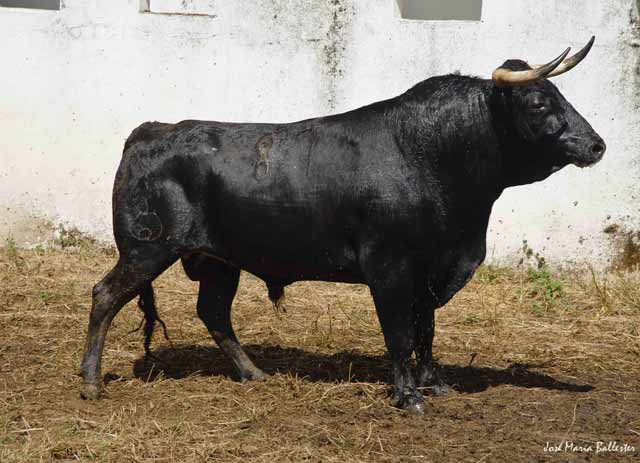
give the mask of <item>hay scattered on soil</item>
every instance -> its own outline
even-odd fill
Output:
[[[83,348],[92,285],[113,265],[116,256],[93,248],[23,251],[8,247],[0,251],[0,461],[230,461],[315,461],[330,462],[373,461],[542,461],[637,461],[640,456],[640,278],[635,275],[552,274],[547,269],[516,272],[485,266],[465,290],[438,314],[435,351],[457,392],[444,398],[429,398],[426,417],[410,417],[388,405],[390,365],[367,287],[325,283],[299,283],[287,289],[286,314],[275,315],[262,282],[245,274],[233,307],[236,332],[256,364],[271,374],[266,380],[243,385],[237,382],[230,363],[213,344],[195,312],[197,285],[186,279],[178,265],[169,270],[155,284],[160,314],[167,324],[175,347],[170,348],[158,329],[152,351],[163,363],[145,361],[140,333],[126,334],[138,325],[141,314],[133,301],[115,319],[106,344],[103,365],[108,383],[106,397],[97,403],[80,400],[78,369]],[[622,454],[544,454],[545,444],[567,441],[595,447],[597,441],[615,441],[635,446],[635,451]]]

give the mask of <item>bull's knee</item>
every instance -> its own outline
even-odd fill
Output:
[[[107,284],[101,281],[93,287],[92,296],[92,307],[90,317],[90,321],[92,324],[101,322],[106,317],[107,317],[113,306],[113,300],[110,289]]]
[[[107,293],[107,286],[105,282],[104,281],[100,281],[94,285],[92,291],[92,296],[94,301],[100,298],[106,291]]]
[[[94,285],[92,292],[92,301],[94,307],[98,307],[103,305],[109,301],[110,297],[109,295],[110,293],[108,284],[103,281],[101,281]]]

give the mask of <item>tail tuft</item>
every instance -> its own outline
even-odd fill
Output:
[[[159,316],[155,302],[154,292],[151,284],[147,284],[141,291],[138,303],[139,308],[143,311],[144,317],[137,329],[133,330],[132,332],[138,332],[144,322],[144,349],[147,356],[153,359],[158,360],[151,352],[150,347],[155,327],[155,322],[158,321],[162,326],[165,339],[171,344],[171,341],[168,335],[166,324]]]

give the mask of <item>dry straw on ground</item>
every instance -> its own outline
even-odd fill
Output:
[[[104,370],[108,383],[106,397],[98,402],[80,401],[78,370],[90,305],[90,288],[113,264],[116,257],[88,245],[77,249],[20,251],[9,245],[0,252],[0,462],[27,461],[245,461],[338,462],[363,461],[637,461],[640,457],[640,277],[627,275],[553,274],[546,270],[512,271],[485,266],[466,289],[438,314],[435,352],[456,392],[444,398],[429,398],[426,417],[410,417],[388,405],[390,367],[368,289],[364,286],[301,282],[287,289],[286,314],[275,315],[262,282],[244,274],[234,306],[234,321],[239,336],[258,365],[272,374],[265,380],[245,385],[236,382],[230,364],[213,344],[195,312],[197,285],[187,280],[178,265],[166,272],[155,285],[160,311],[173,337],[173,349],[157,332],[152,349],[164,363],[153,363],[144,359],[140,334],[126,334],[138,325],[141,316],[134,304],[129,304],[114,321],[105,349]],[[593,452],[551,454],[544,451],[545,444],[566,442],[595,448]],[[635,452],[595,454],[596,441],[634,445]]]

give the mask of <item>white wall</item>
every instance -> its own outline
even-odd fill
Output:
[[[567,168],[541,184],[507,190],[494,209],[488,251],[493,260],[515,260],[525,238],[534,250],[555,262],[588,261],[601,266],[616,252],[615,240],[601,230],[613,222],[630,231],[638,229],[639,133],[638,25],[632,24],[634,0],[581,1],[571,0],[507,0],[484,0],[481,22],[455,21],[422,22],[399,19],[394,0],[198,0],[206,11],[194,16],[139,12],[139,0],[64,0],[64,9],[56,12],[0,8],[0,240],[10,235],[23,244],[48,239],[53,225],[75,226],[102,239],[111,240],[110,193],[123,142],[132,129],[145,120],[177,121],[190,118],[238,121],[290,121],[346,110],[400,93],[425,77],[455,71],[487,77],[504,59],[516,57],[538,62],[554,57],[567,46],[581,47],[593,33],[598,37],[590,56],[578,69],[554,80],[560,89],[609,144],[605,159],[593,169]]]

